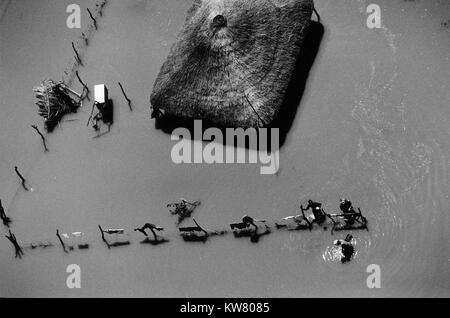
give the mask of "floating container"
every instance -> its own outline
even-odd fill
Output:
[[[109,98],[108,95],[108,90],[105,84],[99,84],[94,86],[95,100],[96,103],[103,104],[107,102]]]

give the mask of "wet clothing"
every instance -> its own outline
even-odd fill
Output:
[[[353,238],[352,235],[348,234],[344,240],[339,240],[335,242],[335,245],[341,246],[341,251],[342,255],[341,260],[342,264],[350,261],[354,254],[354,247],[352,243],[351,242]]]
[[[311,209],[315,219],[318,224],[323,223],[325,220],[325,215],[322,209],[322,204],[317,202],[309,202],[308,206],[305,209],[306,212],[309,209]]]
[[[343,242],[341,247],[343,256],[342,255],[341,262],[344,263],[349,262],[351,259],[354,253],[354,248],[352,244],[348,242]]]
[[[351,209],[352,208],[352,204],[351,202],[347,200],[343,200],[340,204],[340,208],[343,213],[345,213]]]

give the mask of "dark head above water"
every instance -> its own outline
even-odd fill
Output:
[[[151,103],[154,110],[162,110],[165,114],[185,118],[204,119],[221,126],[230,127],[259,127],[268,125],[278,114],[297,59],[301,54],[300,49],[308,28],[313,10],[313,0],[196,0],[189,11],[185,25],[161,70],[155,83],[151,98]]]

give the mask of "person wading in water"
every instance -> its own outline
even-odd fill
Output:
[[[314,222],[320,225],[325,221],[326,217],[326,215],[322,208],[322,203],[311,201],[313,200],[309,200],[308,202],[308,206],[305,208],[304,209],[302,205],[301,207],[302,211],[308,211],[310,208],[314,216]]]
[[[340,209],[343,213],[345,222],[349,225],[353,225],[356,219],[357,212],[355,210],[352,204],[352,202],[346,199],[340,199]]]
[[[352,235],[348,234],[344,240],[338,240],[333,243],[337,246],[341,246],[341,251],[342,255],[341,262],[345,263],[349,262],[352,258],[354,254],[354,247],[351,241],[353,239]]]

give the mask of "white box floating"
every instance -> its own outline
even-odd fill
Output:
[[[95,95],[95,102],[102,104],[107,102],[108,100],[108,91],[105,85],[106,84],[98,84],[100,85],[95,85],[94,89]]]

